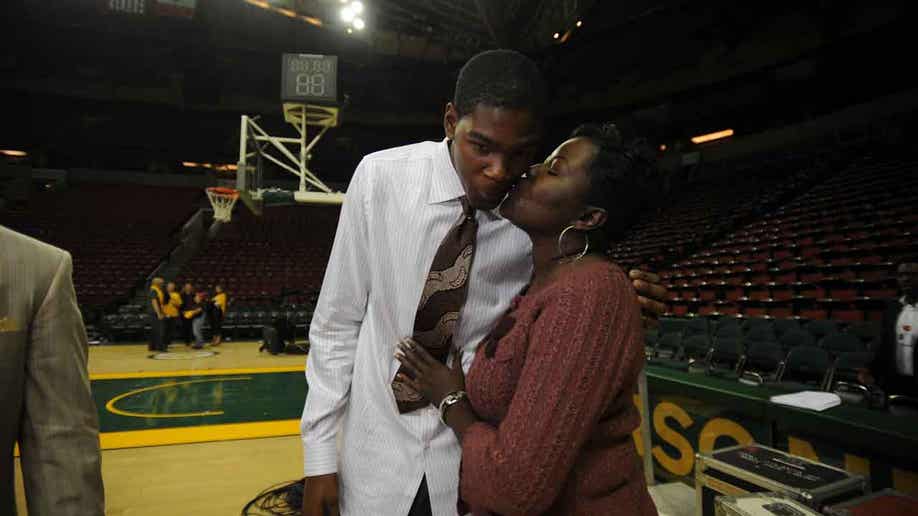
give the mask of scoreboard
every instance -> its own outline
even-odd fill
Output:
[[[323,104],[336,104],[338,100],[337,81],[338,56],[332,56],[312,54],[292,54],[288,53],[282,55],[282,88],[281,95],[282,101]]]

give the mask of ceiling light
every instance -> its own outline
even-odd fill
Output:
[[[359,18],[355,18],[353,21],[353,25],[355,29],[359,30],[363,30],[365,27],[365,23],[363,19]]]
[[[557,32],[556,31],[553,35],[553,36],[554,39],[558,39],[560,36],[561,35]]]
[[[353,29],[350,27],[349,26],[346,30],[346,31],[348,34],[352,34],[353,33]]]
[[[355,1],[350,4],[350,7],[352,11],[356,14],[360,14],[362,13],[364,9],[364,5],[360,2],[359,1]]]
[[[734,131],[730,129],[720,131],[690,138],[693,143],[697,144],[729,137],[733,135]]]
[[[347,22],[351,22],[355,18],[355,14],[351,8],[352,7],[346,7],[341,10],[341,17],[342,21]]]
[[[27,156],[27,152],[19,150],[0,150],[0,154],[1,154],[12,157],[22,157]]]
[[[578,27],[578,28],[582,26],[583,22],[579,20],[576,23],[576,27]]]

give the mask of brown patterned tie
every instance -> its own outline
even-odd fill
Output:
[[[460,311],[465,301],[475,248],[478,224],[475,218],[475,212],[464,195],[460,199],[463,210],[462,218],[448,231],[436,253],[421,296],[414,324],[413,339],[438,360],[445,363],[452,348],[452,337],[459,320]],[[391,383],[400,413],[410,412],[428,405],[417,392],[396,379]],[[401,367],[399,373],[409,374]]]

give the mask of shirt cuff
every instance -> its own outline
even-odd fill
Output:
[[[337,473],[337,467],[338,453],[336,443],[333,441],[326,444],[321,444],[313,443],[309,444],[303,443],[304,459],[304,476],[316,476]]]

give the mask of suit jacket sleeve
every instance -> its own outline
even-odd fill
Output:
[[[100,462],[97,410],[91,396],[87,367],[87,339],[72,282],[72,262],[69,254],[63,253],[50,287],[36,312],[30,328],[20,441],[25,489],[30,515],[81,516],[103,515],[104,499]]]

